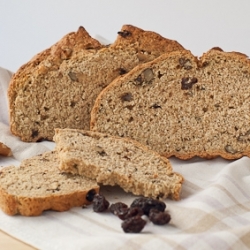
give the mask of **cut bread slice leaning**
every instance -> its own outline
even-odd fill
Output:
[[[60,159],[59,169],[63,172],[68,172],[74,174],[79,174],[105,185],[118,185],[127,192],[131,192],[136,195],[142,195],[146,197],[163,198],[169,197],[175,200],[179,199],[183,180],[182,176],[174,172],[168,159],[147,148],[134,140],[111,136],[96,132],[71,129],[57,129],[54,138],[56,145],[56,150]]]
[[[187,159],[197,156],[207,158],[219,156],[229,159],[235,159],[245,156],[250,156],[250,62],[246,55],[234,52],[225,52],[217,47],[203,54],[199,60],[188,51],[173,52],[162,56],[151,62],[138,66],[125,76],[116,80],[111,84],[98,96],[91,114],[91,130],[123,137],[129,137],[142,143],[166,157],[175,156],[182,159]]]
[[[152,60],[164,53],[176,50],[185,50],[178,42],[164,38],[156,33],[148,31],[129,25],[124,25],[118,35],[116,41],[111,46],[104,46],[90,36],[82,26],[77,32],[73,32],[65,36],[57,43],[50,48],[42,52],[18,70],[11,80],[8,93],[9,100],[10,120],[10,127],[13,134],[20,137],[24,141],[38,141],[44,139],[52,140],[55,128],[77,128],[89,130],[90,118],[90,113],[96,98],[103,89],[118,76],[127,72],[139,64]]]

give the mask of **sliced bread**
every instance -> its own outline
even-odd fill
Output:
[[[229,159],[236,159],[244,156],[250,156],[250,62],[246,55],[234,52],[225,52],[217,47],[203,54],[199,59],[187,51],[179,51],[166,54],[150,62],[135,68],[125,76],[116,80],[107,87],[98,97],[93,108],[91,116],[91,130],[118,136],[132,138],[148,146],[166,157],[175,156],[185,160],[195,156],[210,158],[220,156]]]
[[[57,129],[54,138],[56,145],[56,149],[60,159],[60,163],[59,167],[62,172],[67,172],[82,175],[97,181],[99,183],[106,185],[118,185],[127,192],[131,192],[136,195],[142,195],[146,197],[163,198],[169,197],[175,200],[179,200],[183,178],[181,175],[174,172],[169,160],[150,150],[145,146],[137,142],[130,139],[115,137],[100,133],[73,129]]]
[[[84,28],[80,27],[78,31],[68,34],[52,47],[39,54],[29,62],[18,70],[11,80],[8,93],[9,100],[10,120],[10,127],[13,134],[20,137],[24,141],[38,141],[43,139],[52,140],[55,128],[75,128],[89,130],[90,118],[90,113],[96,98],[101,91],[111,82],[117,77],[129,71],[137,65],[154,59],[164,53],[177,50],[185,50],[178,42],[164,38],[158,34],[129,25],[124,25],[118,35],[116,41],[110,46],[104,46],[90,36]]]
[[[43,211],[47,210],[66,211],[73,207],[86,205],[91,203],[94,193],[99,193],[99,187],[96,182],[82,176],[62,173],[57,169],[59,164],[57,154],[53,152],[48,152],[23,161],[19,167],[12,166],[3,168],[0,172],[0,208],[6,213],[10,215],[20,214],[26,216],[35,216],[40,215]]]

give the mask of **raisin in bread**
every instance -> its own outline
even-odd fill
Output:
[[[116,80],[111,84],[98,96],[91,115],[91,130],[118,136],[130,137],[148,146],[166,157],[175,156],[182,159],[188,159],[195,156],[210,158],[220,156],[229,159],[236,159],[245,156],[250,156],[250,76],[250,61],[244,54],[233,52],[225,52],[218,48],[213,48],[198,59],[188,51],[173,52],[162,56],[153,61],[137,67],[124,77]]]
[[[85,176],[105,185],[118,185],[127,192],[131,192],[136,195],[142,195],[148,197],[170,197],[175,200],[179,200],[183,177],[179,174],[173,172],[171,165],[168,159],[160,155],[137,142],[130,139],[110,136],[96,132],[71,129],[57,129],[54,138],[56,145],[56,149],[60,159],[60,163],[59,167],[62,171]]]
[[[26,216],[35,216],[40,215],[43,211],[48,210],[65,211],[76,206],[83,206],[89,204],[94,193],[99,193],[99,187],[96,182],[82,176],[62,173],[58,170],[59,163],[57,154],[53,151],[24,160],[19,167],[12,166],[3,168],[0,172],[0,206],[4,212],[10,215],[20,214]]]
[[[118,76],[127,72],[137,65],[154,59],[163,53],[176,50],[183,50],[183,47],[177,42],[164,38],[158,34],[140,29],[130,25],[124,25],[118,35],[116,41],[111,46],[103,46],[89,35],[83,27],[80,27],[78,31],[67,35],[55,45],[41,53],[17,71],[14,75],[11,81],[8,93],[9,98],[10,120],[10,126],[13,134],[20,137],[24,141],[38,141],[44,139],[53,140],[54,128],[77,128],[89,130],[90,118],[90,113],[96,98],[103,89]]]

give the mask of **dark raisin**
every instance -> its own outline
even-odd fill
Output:
[[[100,194],[96,194],[95,196],[94,194],[93,203],[93,208],[94,212],[103,212],[107,210],[109,206],[109,203],[104,196]]]
[[[122,75],[127,73],[127,71],[125,69],[121,68],[119,70],[119,74]]]
[[[94,198],[95,194],[96,196],[96,191],[93,189],[92,189],[87,193],[86,198],[89,202],[92,202]]]
[[[122,226],[123,231],[127,233],[137,233],[141,232],[144,227],[145,227],[146,223],[146,221],[139,216],[135,216],[133,217],[132,217],[123,221]]]
[[[32,130],[31,138],[32,137],[33,138],[37,137],[39,133],[38,134],[38,130]]]
[[[151,209],[149,215],[149,220],[154,224],[159,225],[163,225],[169,223],[170,219],[171,221],[171,216],[167,213],[166,212],[162,212],[156,209]]]
[[[125,38],[131,35],[131,32],[130,32],[126,30],[122,30],[124,31],[119,31],[118,34],[119,35],[124,38]]]
[[[152,198],[148,198],[142,197],[134,200],[130,206],[131,207],[140,207],[143,211],[145,215],[149,215],[150,210],[152,209],[156,209],[163,212],[164,210],[165,212],[166,204],[163,202]]]
[[[115,215],[116,215],[123,209],[127,209],[128,207],[128,205],[124,203],[120,202],[116,202],[118,203],[111,204],[110,209],[109,207],[110,212],[114,214]]]
[[[181,84],[181,88],[182,90],[186,90],[192,88],[193,85],[198,82],[198,79],[194,77],[193,78],[187,77],[183,77],[185,78],[182,78]]]
[[[223,50],[219,47],[214,47],[212,48],[211,49],[211,50],[215,50],[223,52]]]
[[[144,213],[142,209],[138,207],[129,207],[131,208],[126,208],[119,210],[121,211],[117,213],[117,215],[121,220],[125,220],[135,216],[142,216]]]
[[[76,103],[75,101],[71,101],[70,106],[71,107],[75,107]]]

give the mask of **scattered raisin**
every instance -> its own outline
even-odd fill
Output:
[[[129,207],[131,208],[126,208],[120,209],[120,211],[116,214],[121,220],[125,220],[130,218],[133,217],[138,216],[142,216],[144,213],[142,209],[138,207]]]
[[[133,217],[132,217],[123,221],[122,226],[123,231],[127,233],[137,233],[141,232],[144,227],[145,227],[146,223],[146,221],[139,216],[135,216]]]
[[[124,38],[125,38],[131,35],[131,32],[130,32],[126,30],[122,30],[124,31],[119,31],[118,34],[119,35]]]
[[[130,206],[131,207],[140,207],[143,211],[145,215],[149,215],[150,210],[153,209],[153,208],[163,212],[164,210],[165,212],[166,204],[163,202],[152,198],[148,198],[142,197],[134,200]]]
[[[109,203],[104,196],[100,194],[96,194],[95,196],[94,194],[93,203],[93,208],[94,212],[103,212],[107,210],[109,206]]]
[[[117,215],[121,210],[129,208],[128,207],[128,205],[124,203],[120,202],[116,202],[118,203],[111,204],[110,209],[109,207],[110,212],[114,214],[115,215]]]
[[[90,202],[92,202],[94,198],[95,194],[96,196],[96,191],[93,189],[92,189],[87,193],[86,197],[86,201],[87,200]]]
[[[151,209],[149,215],[149,220],[154,224],[159,225],[163,225],[169,223],[170,219],[171,221],[171,216],[167,213],[166,212],[162,212],[156,209]]]

